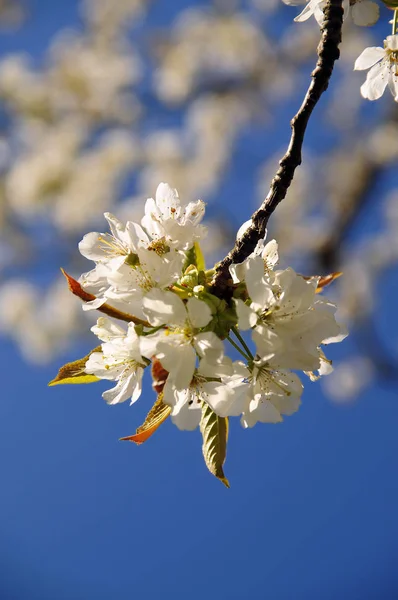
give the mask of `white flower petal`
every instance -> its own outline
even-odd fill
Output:
[[[286,5],[293,6],[298,6],[306,3],[309,0],[282,0]]]
[[[148,336],[141,336],[139,342],[141,355],[150,359],[151,359],[157,354],[158,348],[162,343],[167,343],[169,337],[165,331],[160,331]]]
[[[275,267],[279,260],[278,249],[278,245],[276,240],[272,240],[266,244],[262,253],[262,257],[265,263],[267,268],[271,270]]]
[[[389,75],[388,82],[389,88],[391,92],[394,97],[395,101],[397,101],[398,89],[398,75],[392,70],[390,70]]]
[[[196,226],[203,218],[205,213],[205,209],[206,205],[202,200],[198,200],[189,203],[186,207],[185,212],[185,219],[190,221]]]
[[[177,295],[172,292],[154,288],[147,293],[143,298],[143,311],[151,325],[155,326],[159,326],[163,324],[169,324],[179,326],[183,326],[185,323],[187,318],[187,314],[184,303]]]
[[[387,36],[386,40],[385,41],[388,48],[389,49],[393,51],[397,51],[398,49],[398,34],[393,35]]]
[[[112,214],[108,212],[107,211],[104,215],[104,216],[108,222],[112,235],[114,238],[119,239],[120,233],[124,231],[125,227],[121,221],[116,217]]]
[[[95,310],[102,306],[102,305],[106,303],[106,298],[104,297],[100,298],[100,297],[88,302],[83,302],[82,307],[83,311],[86,311]]]
[[[242,380],[238,381],[231,381],[228,383],[209,382],[205,384],[206,390],[206,401],[215,413],[222,417],[235,416],[239,416],[245,409],[247,405],[247,393],[249,388],[249,384]]]
[[[256,325],[258,318],[257,314],[251,307],[246,305],[241,299],[235,299],[236,312],[237,312],[239,328],[242,330],[247,330],[252,328]]]
[[[224,352],[224,345],[221,339],[213,332],[203,332],[196,335],[194,343],[196,349],[198,353],[201,357],[207,357],[214,361],[218,360],[223,356]]]
[[[206,326],[212,319],[212,315],[210,307],[204,302],[197,298],[193,297],[188,299],[186,306],[190,321],[195,328],[201,328]]]
[[[140,225],[132,221],[128,221],[126,225],[126,237],[129,243],[128,244],[131,251],[137,250],[141,246],[146,247],[150,242],[150,241],[147,235]]]
[[[141,395],[142,391],[142,378],[143,370],[139,368],[138,368],[136,372],[136,376],[135,383],[132,390],[131,397],[130,405],[131,405],[137,401]]]
[[[95,262],[106,260],[109,257],[105,250],[107,244],[111,245],[113,242],[112,236],[107,233],[91,232],[83,236],[78,246],[81,254],[86,258]]]
[[[181,408],[177,414],[172,414],[171,417],[172,422],[181,430],[193,431],[199,426],[201,419],[201,415],[202,413],[200,405],[195,403],[191,405],[185,403]]]
[[[344,325],[340,325],[340,333],[339,333],[334,336],[328,337],[324,339],[323,338],[322,344],[338,343],[339,342],[343,341],[348,335],[349,334],[347,329]]]
[[[278,412],[282,415],[290,416],[296,412],[297,412],[301,404],[301,399],[297,396],[290,396],[284,395],[286,396],[273,397],[272,402]]]
[[[166,183],[160,183],[157,188],[156,193],[156,204],[159,208],[165,218],[173,218],[173,214],[178,211],[181,205],[177,190],[170,187],[170,185]]]
[[[356,60],[354,67],[354,70],[364,70],[368,69],[380,61],[385,57],[385,50],[380,47],[367,47]]]
[[[115,379],[115,371],[109,369],[106,363],[102,352],[93,352],[89,357],[86,363],[85,368],[86,373],[94,375],[100,379],[113,380]]]
[[[97,324],[92,327],[91,330],[100,340],[106,342],[111,340],[116,337],[122,337],[126,335],[126,330],[114,322],[110,319],[106,317],[101,317],[97,319]]]
[[[271,328],[263,325],[259,325],[252,331],[252,339],[256,347],[256,352],[262,361],[269,361],[276,355],[284,354],[286,352],[286,348],[284,344],[284,340]]]
[[[319,4],[323,3],[323,0],[310,0],[310,1],[300,14],[293,20],[296,22],[303,22],[310,18],[315,12],[319,8]],[[323,19],[323,15],[322,13],[322,17]]]
[[[320,368],[319,367],[318,373],[319,377],[325,376],[330,374],[334,371],[333,367],[332,362],[326,358],[326,356],[321,353],[321,357]]]
[[[129,398],[133,396],[136,400],[139,396],[141,392],[141,381],[142,373],[138,373],[143,369],[137,370],[137,372],[126,369],[126,375],[123,373],[115,387],[109,390],[105,391],[102,395],[104,399],[107,403],[112,405],[126,401]]]
[[[364,98],[373,101],[379,99],[383,94],[388,83],[389,75],[389,69],[387,64],[384,61],[375,65],[370,69],[365,82],[361,87],[361,93]]]
[[[275,383],[275,387],[272,390],[273,398],[276,396],[281,397],[286,396],[287,398],[291,398],[294,396],[300,397],[302,393],[303,389],[303,385],[300,379],[296,374],[289,371],[279,371],[273,375],[273,382]],[[288,412],[283,414],[289,414]]]
[[[244,281],[245,275],[245,270],[244,263],[239,263],[241,264],[234,264],[230,265],[229,269],[232,279],[233,283],[236,284]]]
[[[227,378],[233,375],[233,369],[232,360],[228,357],[224,357],[220,360],[212,360],[212,358],[206,357],[201,359],[198,369],[198,373],[204,377],[217,378]]]
[[[255,310],[263,310],[271,305],[274,300],[274,296],[272,288],[269,281],[268,282],[264,276],[264,263],[262,257],[258,256],[254,256],[247,261],[246,266],[246,272],[245,279],[249,295],[252,301],[252,305]]]
[[[257,395],[255,399],[251,400],[249,405],[249,409],[242,414],[241,422],[244,428],[253,427],[257,422],[268,423],[278,423],[283,420],[279,412],[275,407],[265,396]]]
[[[181,390],[189,387],[194,373],[196,361],[196,354],[191,345],[186,344],[181,346],[175,345],[172,346],[166,343],[159,345],[159,359],[162,365],[169,373],[168,380],[174,383],[174,385],[177,390]],[[168,337],[174,337],[172,335]]]
[[[155,239],[160,238],[164,235],[164,230],[162,226],[162,215],[154,199],[150,198],[146,201],[145,208],[145,214],[141,221],[142,227],[144,227],[151,237]]]

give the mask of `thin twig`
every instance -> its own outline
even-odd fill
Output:
[[[218,265],[212,283],[212,293],[221,297],[226,295],[229,279],[230,281],[229,266],[233,263],[241,263],[247,258],[257,245],[258,241],[264,237],[269,218],[277,206],[285,197],[288,189],[291,184],[296,169],[302,162],[301,153],[305,134],[309,119],[323,92],[327,89],[332,73],[335,61],[340,57],[339,46],[341,39],[341,34],[343,18],[342,0],[328,0],[324,11],[325,19],[322,29],[322,36],[318,48],[318,58],[316,66],[312,74],[312,80],[300,109],[291,122],[292,134],[287,152],[280,162],[280,166],[272,181],[268,195],[259,209],[253,214],[251,225],[237,242],[231,251]]]

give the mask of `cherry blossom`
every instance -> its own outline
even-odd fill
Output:
[[[112,404],[121,403],[131,397],[131,405],[141,396],[142,378],[146,362],[141,356],[139,348],[139,338],[134,329],[134,325],[130,323],[126,332],[123,328],[106,318],[100,318],[92,330],[103,342],[101,352],[93,352],[90,356],[85,367],[86,372],[94,375],[101,379],[117,381],[116,386],[102,394],[107,403]]]
[[[379,17],[379,5],[371,0],[344,0],[343,5],[345,14],[350,14],[354,23],[360,26],[370,26],[375,24]],[[296,6],[306,4],[305,8],[302,11],[294,20],[297,22],[302,22],[314,16],[320,26],[324,20],[324,9],[326,5],[326,0],[283,0],[284,4]]]
[[[177,190],[173,189],[166,183],[160,183],[157,189],[155,199],[151,198],[147,200],[145,207],[145,215],[141,221],[142,225],[148,232],[154,240],[164,239],[174,247],[182,250],[186,250],[193,246],[193,243],[203,238],[206,234],[206,229],[200,222],[204,215],[205,209],[204,203],[200,200],[184,205],[180,199]]]
[[[356,60],[354,70],[365,70],[370,69],[365,82],[361,87],[361,93],[363,97],[369,100],[377,100],[382,96],[388,84],[388,86],[396,102],[398,102],[398,34],[387,36],[384,42],[384,48],[378,47],[372,47],[366,48]]]

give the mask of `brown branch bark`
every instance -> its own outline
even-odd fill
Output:
[[[312,113],[322,94],[328,87],[335,61],[340,57],[339,46],[341,39],[341,34],[343,18],[342,0],[328,0],[324,11],[325,17],[321,39],[317,49],[318,55],[317,63],[312,75],[312,80],[299,111],[293,118],[291,122],[292,133],[289,145],[286,153],[280,162],[280,166],[271,183],[270,190],[266,198],[260,207],[252,216],[252,223],[241,238],[236,242],[234,247],[224,259],[218,264],[212,283],[212,293],[220,297],[227,295],[228,284],[230,280],[229,267],[232,263],[241,263],[251,254],[260,239],[264,237],[269,218],[279,203],[284,199],[293,179],[295,171],[302,161],[302,147],[307,126]]]

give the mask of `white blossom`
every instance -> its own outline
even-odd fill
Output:
[[[272,423],[282,422],[283,418],[282,415],[290,415],[297,411],[301,403],[300,397],[301,397],[303,386],[298,376],[290,371],[286,370],[273,370],[265,360],[258,360],[253,363],[252,371],[249,376],[250,387],[247,406],[242,415],[241,422],[245,428],[254,426],[257,422]]]
[[[109,225],[111,233],[104,233],[92,232],[85,235],[79,245],[80,252],[84,257],[97,263],[106,263],[111,265],[117,267],[124,263],[129,256],[136,254],[140,243],[140,233],[136,224],[129,222],[124,226],[116,217],[109,213],[103,214]]]
[[[131,405],[135,402],[141,394],[143,372],[147,362],[142,358],[139,347],[139,339],[131,322],[128,326],[127,332],[108,318],[100,317],[92,330],[103,343],[101,347],[103,351],[92,353],[86,363],[85,371],[99,378],[118,382],[115,387],[101,394],[108,404],[117,404],[131,398]]]
[[[264,273],[264,262],[260,256],[252,256],[239,267],[245,271],[244,276],[251,303],[246,303],[240,299],[236,299],[236,305],[240,329],[253,329],[252,337],[256,345],[258,355],[263,359],[272,360],[274,366],[312,371],[320,368],[319,344],[342,340],[346,333],[336,322],[334,315],[336,307],[323,298],[316,295],[317,280],[306,280],[291,268],[281,271]],[[236,266],[232,270],[236,276],[237,271]]]
[[[173,189],[166,183],[160,183],[156,191],[155,201],[152,197],[148,199],[145,206],[145,215],[141,222],[143,226],[154,240],[160,239],[164,239],[175,248],[182,250],[186,250],[192,247],[195,241],[198,241],[204,237],[206,233],[206,228],[199,224],[204,215],[205,207],[203,201],[190,202],[185,206],[180,199],[177,190]]]
[[[230,267],[230,272],[234,283],[238,283],[245,280],[245,274],[254,260],[259,269],[258,275],[265,272],[272,271],[279,261],[278,246],[276,240],[272,240],[266,244],[264,240],[260,240],[253,252],[243,263],[237,264],[232,264]],[[263,262],[261,269],[260,267],[261,262],[259,261],[260,256]]]
[[[395,101],[398,102],[398,34],[388,36],[384,42],[384,48],[378,47],[372,47],[366,48],[356,60],[354,70],[363,70],[370,69],[365,82],[361,87],[361,94],[365,99],[376,100],[380,98],[388,85]]]
[[[190,385],[195,369],[197,355],[202,355],[206,352],[214,351],[218,356],[221,342],[213,332],[200,332],[212,319],[211,310],[206,303],[194,297],[188,299],[186,304],[173,292],[154,289],[143,297],[143,311],[150,324],[155,327],[166,326],[166,328],[146,337],[142,337],[141,348],[143,355],[149,358],[156,356],[169,373],[169,380],[174,382],[175,387],[180,390],[186,388]]]
[[[150,240],[140,225],[130,221],[124,226],[114,215],[105,212],[105,217],[109,223],[111,234],[94,232],[87,234],[79,244],[79,249],[83,256],[97,263],[95,269],[83,275],[80,280],[85,290],[97,296],[95,300],[84,304],[85,310],[94,309],[109,301],[112,306],[121,310],[132,313],[139,318],[143,316],[142,309],[142,297],[146,292],[155,287],[165,288],[173,284],[180,276],[183,262],[185,258],[183,253],[171,248],[165,243],[164,239]]]
[[[376,23],[379,17],[379,5],[371,0],[344,0],[343,5],[345,15],[350,14],[355,24],[361,26],[370,26]],[[326,5],[326,0],[282,0],[285,4],[294,6],[306,4],[303,10],[294,20],[297,22],[302,22],[314,16],[320,26],[324,20],[324,9]]]
[[[173,378],[169,377],[166,382],[164,389],[164,402],[172,407],[172,419],[179,429],[193,430],[200,424],[202,403],[207,403],[215,413],[222,417],[239,416],[243,411],[245,406],[248,387],[247,377],[249,372],[242,362],[237,361],[233,363],[230,358],[224,356],[222,345],[218,342],[216,346],[211,346],[212,337],[202,337],[202,343],[199,343],[198,349],[202,357],[189,385],[181,390],[177,388]]]

